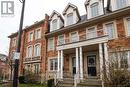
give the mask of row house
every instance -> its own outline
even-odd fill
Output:
[[[55,74],[59,80],[63,80],[65,78],[74,78],[74,76],[78,76],[78,79],[82,80],[85,79],[93,78],[101,80],[103,79],[102,71],[103,71],[104,64],[111,59],[111,56],[115,54],[115,49],[121,48],[121,51],[117,50],[120,52],[125,52],[125,57],[124,55],[122,59],[118,59],[120,60],[120,66],[121,68],[125,67],[130,68],[130,37],[129,39],[130,33],[130,0],[109,0],[107,10],[104,6],[104,0],[86,0],[85,4],[85,8],[87,13],[85,15],[81,15],[79,14],[78,7],[70,3],[66,6],[63,12],[63,18],[61,14],[54,10],[51,15],[50,18],[50,26],[49,31],[46,35],[48,41],[47,50],[47,59],[48,57],[47,66],[48,78],[55,78]]]
[[[48,20],[49,16],[47,15],[45,15],[45,19],[38,22],[35,22],[33,25],[25,27],[22,31],[22,37],[21,41],[20,56],[19,71],[19,75],[22,75],[26,73],[26,71],[29,71],[39,75],[43,78],[45,77],[45,74],[44,74],[46,70],[45,66],[46,62],[45,64],[46,58],[46,44],[45,33],[47,32],[48,26]],[[14,33],[9,36],[10,40],[10,44],[9,55],[10,59],[13,59],[17,44],[18,34],[19,33]]]

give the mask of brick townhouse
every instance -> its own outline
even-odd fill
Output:
[[[22,32],[22,36],[20,52],[20,60],[19,71],[19,75],[21,75],[25,73],[26,71],[30,71],[36,74],[38,74],[42,76],[43,79],[45,76],[46,66],[45,68],[46,61],[45,63],[46,59],[46,44],[45,33],[47,32],[48,26],[48,20],[49,16],[47,15],[45,15],[45,19],[38,22],[36,22],[30,26],[25,27]],[[14,53],[16,49],[18,35],[17,31],[16,33],[14,33],[9,36],[10,40],[9,56],[12,60],[13,59]]]
[[[124,67],[130,68],[130,37],[130,0],[109,0],[108,2],[108,6],[106,9],[103,4],[104,0],[86,0],[85,5],[86,12],[84,15],[80,15],[78,8],[78,7],[70,3],[68,3],[68,4],[63,11],[63,18],[61,14],[54,10],[51,15],[50,18],[50,27],[49,31],[46,35],[46,36],[48,40],[47,56],[48,60],[47,65],[48,78],[55,78],[56,75],[58,79],[59,80],[63,80],[62,85],[65,81],[67,83],[66,78],[72,78],[70,79],[72,80],[68,79],[68,85],[74,78],[75,75],[78,80],[90,79],[94,78],[95,80],[93,81],[99,81],[100,85],[102,85],[103,81],[102,83],[103,76],[102,74],[103,68],[107,61],[110,59],[111,55],[114,55],[116,49],[120,47],[122,50],[119,52],[125,52],[125,57],[124,55],[122,59],[119,59],[121,68]],[[94,86],[92,87],[96,87],[98,86]],[[85,87],[87,86],[82,86]]]

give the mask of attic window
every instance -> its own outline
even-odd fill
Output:
[[[57,28],[57,19],[54,19],[52,22],[52,30],[56,30]]]
[[[94,17],[98,16],[99,14],[99,3],[97,1],[95,4],[94,2],[91,6],[91,16]]]
[[[126,0],[116,0],[117,5],[117,9],[124,8],[122,7],[126,7]]]
[[[73,24],[73,13],[69,13],[67,16],[67,25],[69,25]]]

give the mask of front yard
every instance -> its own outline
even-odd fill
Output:
[[[19,84],[19,87],[48,87],[46,85],[36,84]]]

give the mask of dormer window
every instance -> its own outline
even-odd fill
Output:
[[[98,16],[99,14],[99,9],[98,11],[99,7],[99,3],[97,2],[91,5],[91,16],[94,17]]]
[[[57,19],[54,19],[52,22],[52,26],[53,30],[56,30],[57,28]]]
[[[69,13],[67,16],[67,25],[69,25],[73,24],[73,13]]]
[[[117,5],[117,9],[119,9],[125,7],[126,7],[126,2],[127,4],[126,0],[116,0]]]

